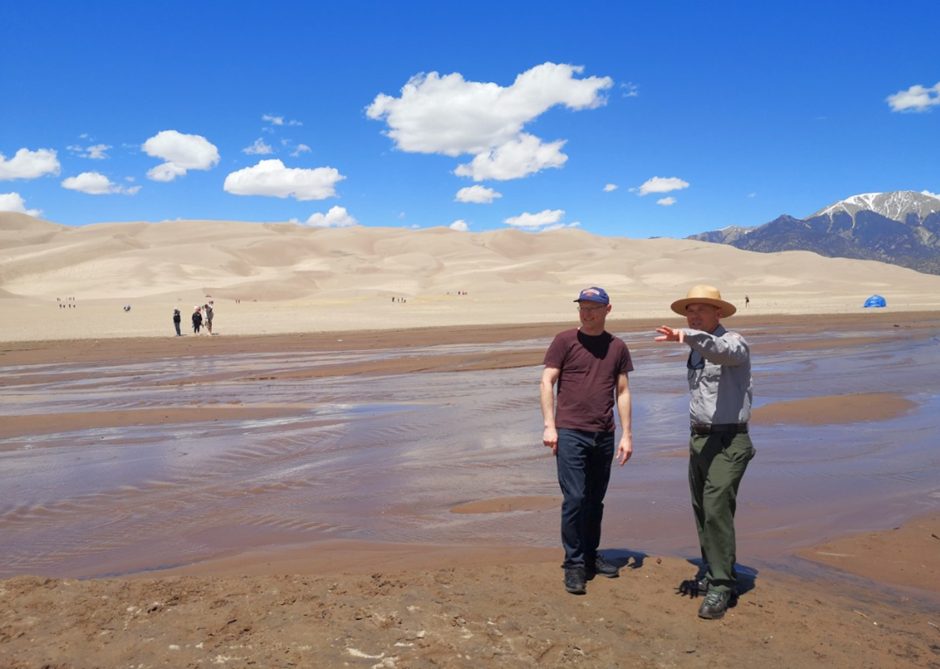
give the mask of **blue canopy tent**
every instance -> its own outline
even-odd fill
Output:
[[[863,306],[864,308],[881,307],[886,307],[886,303],[885,298],[877,294],[872,296],[865,302]]]

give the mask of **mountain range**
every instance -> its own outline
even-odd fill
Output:
[[[741,249],[762,252],[774,252],[796,250],[811,251],[827,257],[839,257],[880,261],[932,274],[940,274],[940,198],[929,194],[910,191],[857,194],[828,206],[804,219],[783,215],[761,226],[751,227],[734,226],[690,236],[689,239],[730,245]]]

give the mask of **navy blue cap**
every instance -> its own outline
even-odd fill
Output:
[[[611,304],[608,295],[604,289],[596,287],[592,287],[582,290],[578,298],[573,302],[587,301],[591,301],[600,303],[606,305]]]

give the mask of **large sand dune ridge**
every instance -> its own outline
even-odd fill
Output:
[[[873,292],[886,296],[890,308],[907,311],[940,308],[940,278],[877,262],[827,258],[808,252],[754,253],[723,245],[664,238],[642,240],[606,237],[570,229],[535,234],[514,229],[472,233],[436,228],[417,230],[357,226],[339,229],[315,228],[289,223],[257,223],[194,220],[190,221],[108,223],[70,227],[15,213],[0,213],[0,307],[7,316],[0,323],[0,340],[165,335],[172,331],[171,310],[180,307],[186,322],[195,305],[211,299],[216,303],[216,331],[225,334],[245,334],[577,320],[571,301],[584,286],[599,285],[609,290],[616,317],[670,317],[668,304],[699,282],[717,285],[727,299],[741,304],[746,293],[752,301],[747,313],[837,313],[857,310]],[[75,307],[59,307],[66,299]]]

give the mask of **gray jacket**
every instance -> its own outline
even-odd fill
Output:
[[[688,362],[688,378],[691,396],[690,405],[690,422],[698,424],[734,424],[747,423],[750,418],[752,398],[752,388],[750,354],[748,343],[737,333],[727,331],[720,323],[713,334],[688,328],[684,328],[685,340],[692,350]]]

